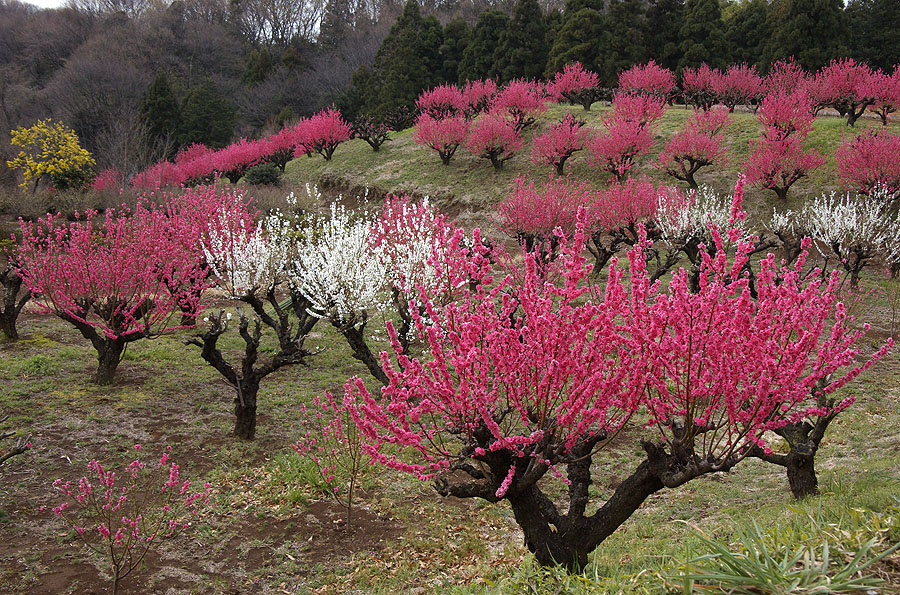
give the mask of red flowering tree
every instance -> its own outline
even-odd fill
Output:
[[[563,71],[555,74],[553,80],[548,83],[548,92],[558,100],[564,99],[574,104],[580,104],[587,112],[593,103],[602,97],[598,74],[583,68],[579,61],[565,66]]]
[[[521,133],[523,129],[533,124],[538,115],[546,111],[547,107],[543,91],[539,85],[531,81],[516,79],[508,83],[492,100],[490,104],[490,112],[508,117],[512,122],[517,133]]]
[[[564,175],[565,164],[574,153],[584,148],[590,137],[590,129],[584,126],[584,122],[579,121],[569,114],[557,123],[550,126],[543,132],[534,136],[532,140],[532,162],[537,164],[544,163],[553,166],[559,176]]]
[[[652,95],[664,100],[668,99],[675,89],[675,76],[670,69],[658,65],[652,60],[645,65],[636,65],[620,74],[618,81],[618,93]]]
[[[828,65],[819,70],[814,80],[813,86],[816,104],[820,107],[832,107],[842,116],[846,116],[848,125],[853,126],[858,119],[876,99],[876,80],[873,72],[868,65],[855,62],[852,58],[834,60]]]
[[[757,72],[755,66],[749,66],[745,64],[731,65],[726,71],[723,76],[719,77],[715,89],[718,100],[733,112],[736,105],[757,105],[764,95],[765,83]]]
[[[503,163],[513,157],[522,147],[522,140],[514,123],[495,113],[491,113],[481,118],[472,125],[471,132],[466,147],[469,152],[479,157],[488,159],[496,170],[502,169]]]
[[[576,573],[586,566],[589,553],[616,531],[651,494],[678,487],[703,475],[731,470],[756,447],[771,452],[764,440],[766,433],[821,410],[811,393],[821,383],[829,393],[846,384],[884,353],[884,349],[858,366],[860,331],[852,331],[843,305],[838,302],[839,277],[803,283],[800,269],[778,270],[771,255],[765,260],[758,278],[759,300],[750,299],[747,278],[741,274],[748,248],[737,240],[740,230],[729,230],[729,239],[738,244],[737,256],[729,260],[724,249],[704,258],[701,291],[689,292],[686,271],[676,273],[667,292],[649,281],[641,244],[630,252],[630,279],[614,264],[604,291],[591,286],[582,253],[583,227],[565,244],[557,261],[563,286],[550,285],[540,273],[536,256],[526,255],[523,268],[492,284],[482,281],[464,297],[439,311],[427,307],[429,321],[417,320],[417,329],[428,348],[419,359],[404,354],[393,339],[398,364],[382,359],[389,383],[376,398],[358,378],[347,381],[344,401],[363,438],[365,451],[377,462],[434,482],[440,495],[508,502],[528,546],[541,565],[562,565]],[[600,507],[591,506],[592,462],[610,451],[601,448],[640,411],[647,416],[649,433],[642,439],[643,459]],[[540,480],[549,474],[565,482],[567,505],[559,508]],[[725,243],[717,231],[712,231],[717,244]]]
[[[814,149],[804,151],[802,138],[796,135],[782,138],[771,138],[764,136],[758,140],[750,142],[750,156],[745,166],[744,170],[749,182],[773,191],[779,199],[786,200],[789,189],[796,182],[806,176],[810,171],[819,167],[825,163],[826,159]]]
[[[634,163],[635,158],[650,151],[654,143],[650,130],[637,122],[622,120],[613,117],[604,119],[606,130],[595,135],[588,145],[589,155],[589,160],[592,165],[612,174],[616,180],[622,180],[629,175]]]
[[[785,94],[803,90],[806,90],[810,83],[810,75],[796,62],[791,58],[787,60],[780,60],[773,64],[765,78],[765,88],[767,93],[773,93],[777,92]]]
[[[460,114],[438,118],[434,117],[427,113],[423,113],[417,120],[413,137],[414,141],[418,144],[428,147],[438,153],[443,165],[449,165],[451,159],[458,147],[466,141],[469,131],[469,122]]]
[[[703,62],[698,68],[685,68],[682,74],[682,91],[686,103],[700,109],[708,109],[713,105],[721,101],[720,90],[723,85],[722,81],[723,75],[719,70],[710,67]]]
[[[684,129],[669,139],[657,163],[657,167],[672,177],[688,183],[691,189],[698,190],[698,185],[694,176],[701,168],[713,165],[721,165],[727,161],[728,152],[723,132],[732,123],[728,112],[725,108],[713,109],[705,111],[697,111],[688,121]]]
[[[175,314],[187,306],[196,312],[199,308],[200,289],[207,281],[194,252],[185,249],[191,240],[182,236],[190,233],[188,226],[173,224],[164,211],[141,205],[135,212],[107,210],[104,216],[90,210],[78,221],[66,223],[52,216],[33,222],[21,222],[22,244],[19,255],[25,283],[45,309],[73,325],[97,350],[98,367],[95,379],[98,384],[110,384],[127,344],[140,339],[153,337],[182,328]]]
[[[333,106],[313,116],[305,122],[304,131],[306,135],[305,144],[306,152],[317,152],[327,161],[331,159],[336,148],[339,144],[351,138],[351,126],[342,119],[340,111]]]
[[[813,98],[803,89],[792,92],[770,92],[761,103],[758,115],[765,136],[774,139],[790,136],[800,136],[805,139],[812,128],[815,118],[813,107]]]
[[[417,99],[416,103],[416,107],[421,114],[426,114],[435,119],[440,119],[461,114],[465,110],[467,103],[466,99],[462,91],[454,85],[444,84],[427,91],[423,91]]]
[[[876,113],[880,118],[883,126],[888,126],[888,116],[892,113],[896,112],[900,105],[900,69],[895,65],[893,73],[889,75],[880,71],[874,74],[872,83],[873,87],[873,92],[875,100],[869,109]]]
[[[465,100],[465,115],[470,119],[479,114],[487,110],[498,90],[497,85],[492,79],[484,79],[486,80],[468,81],[462,90],[463,96]]]
[[[559,237],[555,234],[558,229],[568,236],[574,235],[577,213],[579,208],[589,203],[594,192],[586,182],[576,182],[567,178],[555,177],[551,174],[547,182],[537,185],[523,174],[517,177],[510,191],[498,206],[497,220],[499,229],[517,238],[524,252],[541,254],[540,262],[546,264],[556,257]]]
[[[852,139],[845,139],[835,153],[839,176],[845,188],[870,196],[875,194],[879,189],[890,198],[897,198],[900,194],[900,140],[900,136],[889,133],[885,128],[877,131],[867,131]]]
[[[260,141],[250,141],[242,137],[238,142],[232,144],[210,155],[215,173],[221,174],[233,184],[237,183],[247,170],[265,160],[269,153],[266,144]]]
[[[652,127],[663,115],[666,108],[664,100],[654,95],[642,94],[630,94],[618,93],[613,100],[614,113],[617,120],[636,123],[643,127]]]

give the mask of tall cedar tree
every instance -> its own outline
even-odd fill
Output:
[[[373,64],[374,81],[376,88],[372,96],[373,102],[367,106],[369,111],[377,116],[383,116],[402,107],[413,107],[420,92],[437,84],[441,70],[440,47],[442,43],[442,29],[435,17],[422,18],[417,1],[409,0],[400,16],[379,48]]]
[[[495,59],[495,69],[502,83],[516,78],[537,79],[542,75],[548,58],[548,48],[546,44],[547,29],[543,14],[537,0],[517,0],[512,17],[501,35]]]
[[[606,24],[599,46],[599,63],[596,71],[605,86],[615,86],[618,74],[639,63],[643,63],[647,59],[643,35],[644,27],[643,22],[645,17],[642,0],[610,0],[604,20]]]
[[[319,35],[317,39],[317,45],[322,49],[340,51],[347,39],[348,35],[353,30],[353,11],[348,0],[328,0],[325,5],[325,10],[320,27]]]
[[[849,0],[844,13],[849,36],[850,55],[862,62],[866,62],[871,66],[889,73],[900,60],[900,3],[893,0]]]
[[[559,30],[550,49],[545,76],[549,77],[557,72],[561,72],[567,64],[579,62],[586,68],[593,71],[599,62],[599,39],[603,33],[605,23],[603,15],[603,2],[595,0],[571,0],[566,4]]]
[[[725,28],[718,0],[687,0],[685,7],[685,19],[680,31],[682,56],[679,62],[679,68],[698,67],[704,62],[712,67],[721,68],[727,67],[728,47],[725,36]]]
[[[499,41],[501,34],[506,28],[510,17],[502,11],[486,11],[481,14],[472,32],[470,42],[463,52],[463,57],[459,67],[458,82],[463,85],[467,80],[473,81],[495,76],[497,72],[493,71],[495,54],[499,46]]]
[[[654,59],[657,64],[674,71],[678,68],[678,63],[681,56],[680,42],[681,44],[680,31],[683,24],[685,11],[684,0],[650,0],[647,6],[645,21],[645,33],[644,37],[647,55]]]
[[[748,0],[727,6],[727,13],[723,16],[725,23],[725,32],[731,49],[730,60],[732,64],[745,63],[756,66],[761,69],[766,65],[762,62],[766,44],[771,34],[768,18],[768,5],[767,0]]]
[[[843,18],[843,0],[776,0],[770,7],[769,15],[771,22],[772,33],[765,53],[765,62],[772,63],[793,56],[800,65],[810,71],[814,71],[826,65],[832,60],[841,56],[844,50],[842,43],[846,33]]]
[[[241,77],[241,82],[246,85],[253,86],[264,81],[268,75],[272,72],[274,65],[271,55],[267,49],[263,48],[259,50],[255,49],[250,52],[245,69]]]
[[[150,136],[157,140],[164,141],[174,141],[178,131],[181,119],[181,114],[177,99],[172,89],[165,71],[159,71],[140,105],[139,117],[146,127]]]
[[[448,22],[443,32],[443,42],[440,48],[440,56],[442,65],[441,74],[442,80],[448,82],[457,82],[464,52],[471,39],[471,32],[466,22],[461,17]]]
[[[212,148],[224,148],[231,141],[236,115],[234,106],[216,88],[212,81],[207,79],[190,87],[181,106],[181,121],[178,138],[179,144],[184,147],[194,143],[200,143]]]

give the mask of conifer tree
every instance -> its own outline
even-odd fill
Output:
[[[606,25],[599,44],[599,62],[596,71],[603,83],[608,86],[614,86],[619,73],[626,70],[637,63],[641,63],[649,59],[645,54],[646,50],[643,37],[645,15],[641,0],[610,0],[604,18]]]
[[[772,63],[793,56],[798,63],[807,70],[815,71],[841,55],[843,50],[842,41],[845,37],[846,30],[843,19],[843,0],[777,0],[770,7],[770,13],[772,33],[765,52],[765,62]]]
[[[603,14],[603,2],[599,0],[572,0],[566,4],[561,24],[550,50],[545,75],[548,77],[562,70],[568,64],[579,62],[587,69],[595,71],[599,60],[599,40],[602,35],[606,24]]]
[[[748,0],[728,6],[728,13],[724,15],[726,37],[731,48],[731,63],[745,63],[762,68],[764,51],[771,34],[768,18],[768,2],[764,0]]]
[[[181,124],[179,128],[178,141],[181,146],[185,146],[195,143],[200,143],[212,148],[224,148],[231,140],[236,117],[235,109],[231,102],[218,91],[210,79],[206,79],[189,88],[181,107]]]
[[[246,66],[241,78],[242,83],[252,86],[264,81],[273,69],[274,65],[270,53],[264,48],[259,50],[253,49],[248,57]]]
[[[463,53],[463,57],[459,67],[458,83],[463,84],[468,80],[473,81],[491,77],[497,74],[493,71],[495,54],[498,48],[500,35],[506,28],[510,18],[505,12],[492,10],[483,12],[480,16],[471,34],[471,40]]]
[[[471,39],[471,32],[466,22],[461,18],[456,18],[448,23],[444,28],[443,35],[443,42],[439,49],[442,63],[441,76],[442,82],[456,83],[459,77],[459,71],[464,52]]]
[[[501,35],[495,59],[494,69],[503,83],[517,78],[535,79],[540,77],[544,70],[549,52],[546,43],[547,29],[543,14],[536,0],[517,0],[512,17]]]
[[[677,70],[681,52],[680,46],[681,42],[680,33],[684,20],[684,0],[652,0],[648,3],[644,22],[645,28],[644,37],[647,55],[659,65],[673,71]]]
[[[159,71],[148,89],[140,106],[139,117],[146,127],[149,135],[154,139],[165,142],[174,140],[180,127],[181,115],[177,99],[172,89],[165,71]]]
[[[680,30],[682,55],[678,65],[680,69],[688,67],[699,67],[701,63],[705,63],[713,67],[720,68],[727,66],[728,53],[728,45],[726,41],[720,5],[718,0],[687,0],[685,7],[685,13],[684,22]]]

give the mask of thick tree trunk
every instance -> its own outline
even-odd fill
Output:
[[[16,316],[10,316],[5,312],[0,312],[0,330],[9,340],[18,340],[19,337],[16,326]]]
[[[112,384],[117,367],[120,361],[126,345],[125,342],[119,339],[113,340],[107,339],[102,346],[97,347],[98,366],[95,378],[96,383],[100,385],[108,385]]]
[[[364,332],[364,328],[358,328],[352,325],[341,326],[340,324],[334,324],[345,337],[353,352],[353,357],[363,363],[374,377],[385,386],[390,382],[386,374],[382,368],[378,359],[372,352],[365,340]]]
[[[246,382],[241,382],[240,394],[235,398],[235,418],[234,435],[239,438],[245,440],[253,440],[255,437],[257,418],[257,404],[258,384],[254,387],[252,383]]]
[[[809,451],[806,444],[800,444],[786,456],[786,471],[789,484],[794,499],[800,499],[818,494],[818,484],[814,464],[815,450]]]

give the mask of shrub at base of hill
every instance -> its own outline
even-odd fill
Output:
[[[281,172],[277,165],[270,163],[264,163],[248,169],[243,178],[244,183],[248,185],[255,185],[278,186],[280,185]]]

